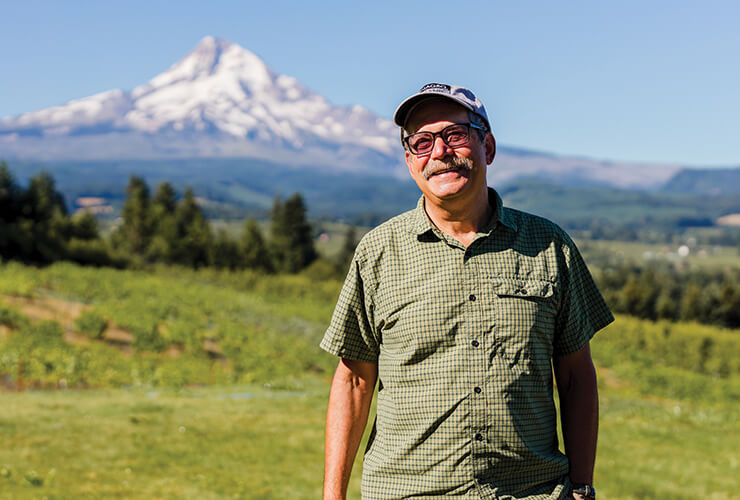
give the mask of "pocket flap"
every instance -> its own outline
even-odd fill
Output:
[[[553,294],[553,286],[551,282],[536,280],[508,280],[504,281],[500,281],[494,284],[495,293],[499,296],[510,296],[524,298],[530,297],[541,298],[551,297]]]

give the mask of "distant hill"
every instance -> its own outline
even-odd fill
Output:
[[[662,190],[668,192],[691,193],[709,195],[725,195],[740,194],[740,167],[735,168],[721,169],[684,169],[680,171],[672,177],[663,185]]]
[[[195,159],[54,162],[18,161],[10,162],[11,169],[23,184],[32,175],[42,170],[51,171],[72,210],[79,208],[93,198],[101,198],[100,204],[113,207],[115,214],[122,204],[126,185],[132,173],[144,177],[153,191],[159,181],[171,182],[180,193],[187,186],[193,187],[209,218],[239,219],[248,214],[266,217],[276,195],[288,196],[294,192],[301,192],[307,203],[311,217],[374,225],[394,215],[414,207],[420,195],[418,188],[411,180],[392,177],[368,176],[351,172],[346,173],[328,172],[286,166],[255,159]],[[708,196],[700,193],[653,190],[631,190],[606,186],[557,184],[539,177],[523,177],[498,183],[489,183],[498,189],[507,205],[547,217],[570,229],[593,229],[605,224],[636,229],[642,227],[676,228],[714,225],[718,217],[740,212],[740,197],[730,194]]]

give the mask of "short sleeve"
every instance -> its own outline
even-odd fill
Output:
[[[558,316],[554,347],[554,355],[566,355],[577,351],[584,347],[598,331],[613,321],[614,317],[597,287],[582,257],[575,244],[566,234],[563,249],[563,255],[566,270],[561,283],[563,287],[561,305]]]
[[[375,363],[379,354],[379,346],[373,331],[372,322],[372,306],[367,295],[366,287],[361,277],[359,259],[355,255],[339,296],[330,324],[319,346],[330,353],[343,358]]]

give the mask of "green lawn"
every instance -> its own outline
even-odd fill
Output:
[[[304,392],[271,391],[258,387],[233,386],[176,392],[168,391],[115,390],[70,392],[41,392],[3,395],[5,410],[0,418],[0,429],[4,438],[0,459],[4,477],[0,477],[0,498],[182,498],[205,499],[228,498],[319,498],[321,486],[323,414],[327,392],[320,386]]]
[[[315,499],[320,497],[323,468],[323,431],[328,382],[316,379],[307,382],[302,391],[279,391],[257,386],[236,386],[166,390],[112,390],[4,393],[0,429],[4,441],[0,451],[0,499],[35,498],[182,498]],[[682,401],[630,396],[629,383],[605,372],[601,376],[601,424],[596,479],[601,499],[738,499],[740,417],[738,405],[708,406]],[[360,463],[358,459],[352,479],[349,498],[359,498]]]

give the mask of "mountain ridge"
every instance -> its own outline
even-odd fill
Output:
[[[377,117],[361,106],[335,107],[320,95],[306,88],[293,77],[277,74],[253,53],[235,44],[209,36],[204,38],[193,50],[163,73],[129,91],[113,89],[53,107],[0,119],[0,153],[7,157],[46,159],[106,159],[112,156],[134,158],[209,156],[234,156],[261,157],[285,161],[296,160],[295,151],[302,152],[297,163],[319,163],[329,166],[339,166],[350,160],[369,158],[380,162],[385,174],[392,175],[401,163],[394,151],[398,149],[392,121]],[[332,152],[341,152],[341,160]]]
[[[64,160],[156,159],[179,158],[256,158],[293,166],[324,171],[362,173],[366,175],[403,177],[407,175],[397,129],[390,120],[377,116],[360,105],[338,107],[291,76],[279,74],[252,52],[229,41],[207,36],[195,48],[165,71],[131,90],[114,89],[70,101],[62,105],[0,119],[0,159]],[[678,165],[630,163],[562,156],[531,150],[501,146],[494,164],[489,170],[489,182],[495,185],[525,176],[571,185],[605,185],[623,188],[656,189],[666,182],[681,169]]]

